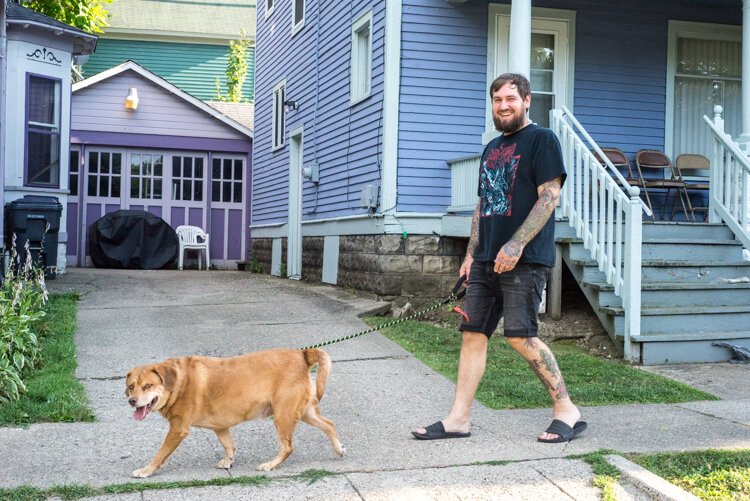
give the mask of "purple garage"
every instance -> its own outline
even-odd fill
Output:
[[[211,265],[220,268],[231,268],[247,254],[248,238],[252,129],[231,118],[133,62],[129,61],[73,85],[71,122],[70,193],[67,203],[67,265],[72,266],[92,266],[86,240],[88,226],[104,215],[120,209],[146,210],[162,218],[174,228],[185,223],[200,227],[210,234]]]

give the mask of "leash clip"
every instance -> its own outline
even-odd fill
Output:
[[[450,296],[443,301],[442,304],[447,304],[454,301],[458,300],[464,297],[466,293],[466,288],[462,289],[462,285],[466,282],[466,275],[461,275],[452,290]]]

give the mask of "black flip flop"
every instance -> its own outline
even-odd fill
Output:
[[[416,431],[412,431],[412,435],[416,438],[422,440],[433,440],[453,438],[464,438],[472,436],[470,432],[462,433],[464,432],[447,432],[444,427],[441,420],[426,427],[425,428],[426,433],[417,433]]]
[[[545,431],[545,432],[558,435],[558,437],[553,439],[547,439],[537,438],[538,442],[549,443],[558,443],[570,441],[575,438],[581,433],[587,429],[587,423],[584,421],[579,421],[572,427],[560,420],[554,419],[550,425]]]

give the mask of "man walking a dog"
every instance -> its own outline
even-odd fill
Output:
[[[553,212],[566,176],[560,146],[552,131],[532,123],[528,117],[531,95],[530,83],[522,74],[504,73],[492,83],[489,91],[495,128],[503,134],[486,145],[481,159],[478,194],[479,201],[473,215],[467,253],[459,272],[467,278],[466,317],[459,328],[463,333],[455,396],[449,415],[443,420],[412,432],[416,438],[426,440],[469,437],[471,405],[485,369],[488,342],[500,319],[504,317],[504,335],[511,347],[527,361],[552,398],[554,419],[548,429],[537,438],[541,442],[563,442],[574,438],[586,429],[579,410],[570,399],[561,373],[552,352],[537,336],[537,316],[543,291],[555,259]]]

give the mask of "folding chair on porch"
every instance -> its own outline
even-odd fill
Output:
[[[643,149],[637,152],[635,157],[638,179],[633,184],[643,190],[646,203],[652,212],[652,219],[656,219],[649,189],[666,189],[665,198],[661,213],[663,219],[668,203],[670,192],[675,189],[674,197],[679,197],[686,220],[688,219],[688,211],[683,197],[686,197],[685,183],[677,178],[676,171],[667,155],[657,150]],[[665,178],[665,172],[669,168],[670,178]],[[672,203],[677,203],[675,198]],[[646,176],[644,172],[651,175]]]
[[[679,180],[685,183],[686,195],[690,194],[686,190],[698,190],[708,192],[710,191],[709,178],[710,162],[708,158],[703,155],[697,154],[682,154],[677,157],[675,162],[676,172]],[[694,205],[688,196],[687,202],[693,221],[695,221],[695,212],[704,212],[704,223],[708,217],[708,205],[707,198],[701,193],[699,206]],[[673,206],[673,215],[675,208],[674,203]]]

